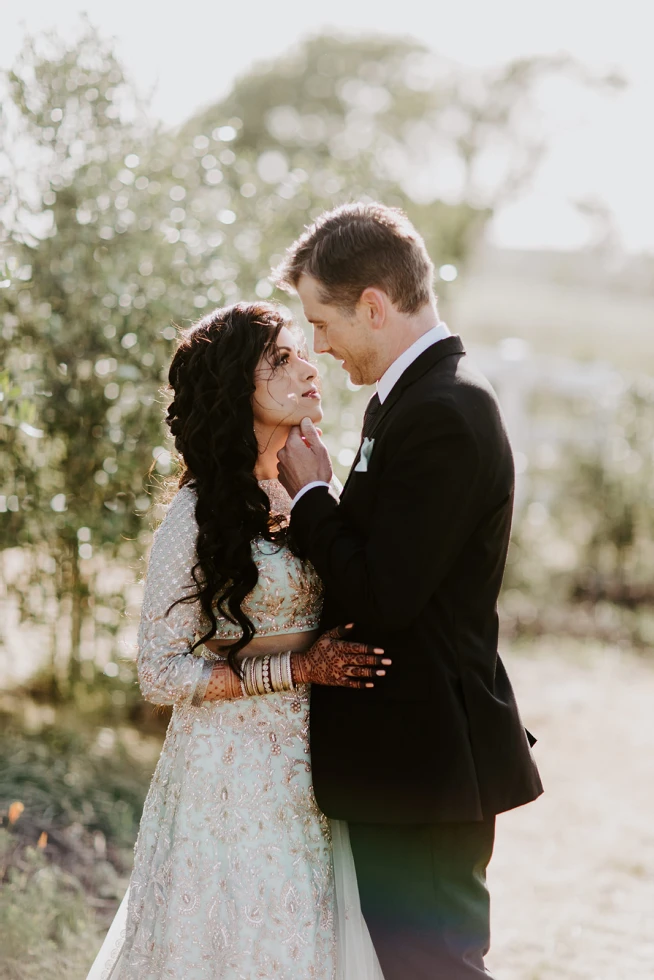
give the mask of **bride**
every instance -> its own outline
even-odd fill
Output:
[[[173,358],[168,378],[174,396],[166,419],[184,465],[180,486],[154,539],[146,581],[138,641],[138,674],[143,695],[152,702],[174,706],[162,752],[145,802],[129,889],[86,980],[383,980],[361,912],[346,824],[328,820],[317,807],[312,789],[308,734],[308,683],[369,688],[383,671],[382,651],[343,639],[345,630],[319,635],[321,584],[313,568],[296,557],[286,531],[291,502],[277,478],[277,456],[291,428],[307,416],[317,423],[322,416],[316,369],[306,359],[288,320],[271,304],[239,304],[210,313],[185,334]]]

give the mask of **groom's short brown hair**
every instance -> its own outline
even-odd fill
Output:
[[[283,261],[273,274],[274,283],[287,291],[295,290],[302,275],[308,274],[319,282],[321,301],[351,313],[365,288],[374,287],[384,290],[401,313],[414,314],[432,298],[433,266],[423,240],[403,211],[376,203],[352,203],[322,213],[289,248]]]

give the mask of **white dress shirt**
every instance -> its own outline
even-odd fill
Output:
[[[434,327],[421,336],[392,363],[382,376],[377,383],[377,392],[381,405],[386,400],[395,385],[406,370],[423,352],[436,343],[452,335],[444,322],[440,321]],[[292,500],[291,509],[306,492],[316,486],[331,487],[328,483],[321,481],[313,481],[301,488]]]
[[[450,336],[450,332],[445,323],[439,321],[437,325],[421,336],[392,363],[377,383],[377,391],[381,405],[385,401],[393,388],[402,375],[413,362],[425,351],[434,344]]]

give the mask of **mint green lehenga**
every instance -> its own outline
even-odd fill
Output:
[[[216,656],[203,646],[190,653],[194,639],[205,631],[205,618],[198,603],[176,605],[167,617],[165,613],[191,582],[197,532],[194,491],[186,486],[177,493],[153,542],[139,630],[138,673],[143,696],[154,703],[174,705],[171,721],[143,810],[130,887],[86,980],[383,980],[361,912],[346,823],[328,820],[316,805],[311,780],[308,689],[231,701],[201,701]],[[321,585],[314,571],[286,548],[259,541],[252,546],[260,577],[244,608],[261,635],[297,633],[317,628],[321,608]],[[276,513],[289,513],[290,501],[278,481],[262,481]],[[230,639],[240,634],[237,627],[221,619],[217,636]]]

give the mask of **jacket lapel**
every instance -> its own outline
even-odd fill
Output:
[[[465,353],[463,343],[458,335],[453,335],[434,344],[421,354],[402,374],[384,402],[374,416],[366,433],[369,438],[373,436],[382,421],[389,413],[400,398],[403,391],[430,370],[440,361],[448,356]]]
[[[466,353],[463,344],[459,335],[453,335],[435,343],[420,355],[403,373],[394,386],[383,404],[379,403],[378,395],[373,395],[364,414],[362,436],[373,437],[381,422],[399,399],[403,391],[436,365],[440,361],[448,356]],[[360,458],[361,450],[360,446],[345,483],[341,495],[344,493]]]

